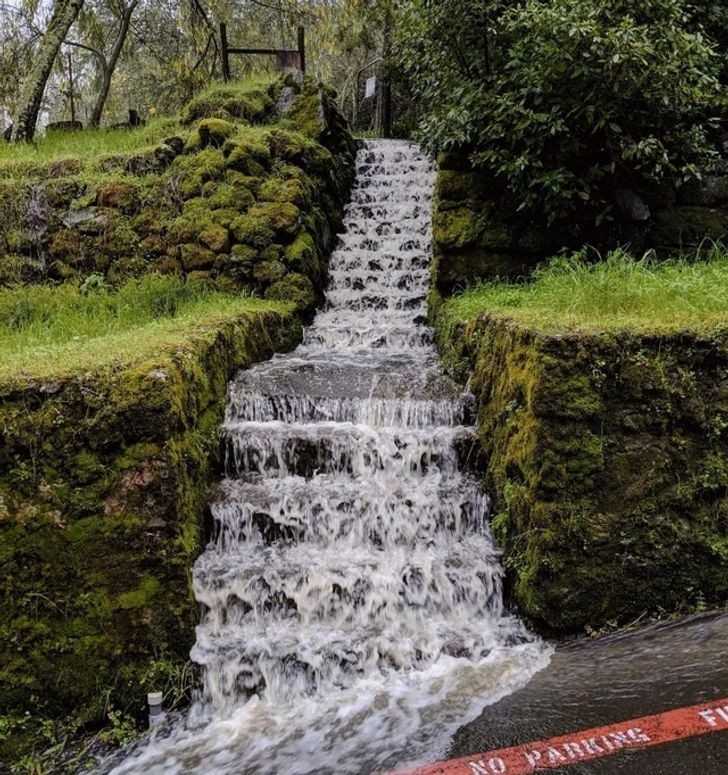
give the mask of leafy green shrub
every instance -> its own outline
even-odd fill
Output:
[[[436,4],[425,0],[408,0],[402,21],[401,46],[403,64],[409,71],[426,114],[419,129],[421,139],[431,151],[464,151],[475,166],[492,174],[513,197],[514,208],[553,221],[593,224],[613,217],[617,190],[675,183],[695,176],[712,155],[705,120],[718,105],[720,89],[716,76],[718,64],[714,49],[704,37],[688,28],[690,20],[684,0],[653,0],[637,4],[628,0],[526,0],[505,10],[503,2],[448,0]]]

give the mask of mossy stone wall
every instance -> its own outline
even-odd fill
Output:
[[[438,340],[447,365],[462,378],[468,377],[479,404],[479,437],[485,457],[484,483],[494,499],[493,530],[505,556],[510,595],[522,612],[546,632],[559,634],[628,623],[641,616],[693,611],[728,601],[728,332],[701,335],[690,331],[662,337],[627,333],[545,335],[506,318],[485,315],[469,323],[453,325],[441,309],[437,316]]]
[[[532,219],[525,219],[507,190],[483,172],[472,168],[466,158],[457,154],[441,154],[439,158],[433,217],[433,234],[437,289],[443,296],[481,281],[526,277],[540,263],[563,250],[577,250],[586,244],[604,250],[626,245],[637,255],[654,249],[659,257],[694,253],[702,246],[728,241],[728,163],[699,182],[687,184],[677,191],[670,189],[627,193],[630,201],[639,203],[637,210],[646,220],[632,221],[629,212],[614,211],[606,221],[588,231],[577,233],[564,227],[539,225]]]
[[[154,149],[96,160],[66,159],[0,182],[0,285],[42,281],[59,281],[99,274],[111,285],[150,272],[170,273],[296,303],[311,309],[325,287],[327,262],[353,179],[356,146],[329,90],[308,80],[302,87],[276,82],[268,90],[246,93],[224,85],[187,105],[177,132]],[[290,92],[284,107],[276,108],[284,89]]]
[[[73,718],[79,722],[101,722],[110,707],[133,714],[143,711],[145,691],[158,688],[159,667],[186,663],[198,615],[189,584],[192,565],[202,546],[202,522],[208,483],[216,474],[217,441],[229,378],[236,369],[294,346],[300,338],[301,323],[290,307],[291,312],[251,312],[203,331],[177,350],[128,368],[45,382],[19,380],[0,386],[0,571],[2,579],[0,630],[0,706],[3,714]],[[25,742],[21,734],[0,743],[0,760],[10,761]]]
[[[508,216],[509,209],[501,203],[502,193],[497,183],[482,172],[473,170],[463,157],[451,154],[441,154],[438,158],[438,173],[436,183],[433,216],[433,240],[436,287],[444,296],[481,280],[521,276],[529,273],[538,262],[561,246],[556,234],[531,224],[527,224],[516,214]]]

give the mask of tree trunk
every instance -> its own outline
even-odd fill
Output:
[[[70,28],[75,21],[83,5],[83,0],[56,0],[50,22],[43,38],[33,66],[24,81],[21,93],[20,106],[14,124],[13,137],[15,141],[31,141],[34,135],[46,84],[61,46]]]
[[[128,34],[131,19],[139,0],[134,0],[129,5],[125,7],[121,18],[118,33],[112,50],[107,63],[102,69],[102,78],[101,87],[95,103],[89,123],[92,127],[99,127],[110,88],[113,75]]]

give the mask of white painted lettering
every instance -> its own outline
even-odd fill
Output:
[[[502,759],[496,757],[489,760],[488,764],[490,771],[493,775],[501,775],[507,772],[506,766]]]
[[[533,767],[537,765],[541,760],[541,754],[538,750],[534,750],[529,752],[523,752],[527,760],[529,765]]]
[[[712,710],[707,710],[699,711],[698,714],[709,726],[714,727],[718,726],[718,722]]]
[[[563,747],[570,759],[581,759],[584,755],[578,743],[574,742],[568,742],[563,745]]]
[[[556,763],[567,761],[565,756],[556,749],[551,747],[547,749],[547,754],[549,762],[553,764]]]
[[[616,748],[622,748],[630,745],[631,741],[630,740],[625,732],[611,732],[607,734],[611,740],[614,744]]]
[[[635,742],[640,743],[644,743],[651,742],[651,738],[639,728],[631,728],[627,731],[627,735]]]
[[[477,762],[469,762],[468,765],[470,768],[473,775],[491,775],[487,769],[485,764],[482,760]]]
[[[601,739],[608,751],[610,752],[614,750],[614,747],[610,740],[605,736],[602,736]]]
[[[581,746],[585,751],[587,755],[591,755],[600,754],[604,753],[604,749],[600,748],[596,741],[596,738],[589,738],[591,739],[581,741]]]
[[[724,707],[720,707],[716,709],[717,713],[724,722],[728,723],[728,706]]]

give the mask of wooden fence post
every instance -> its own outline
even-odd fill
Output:
[[[297,30],[298,40],[298,46],[300,67],[302,75],[305,75],[306,69],[305,46],[305,29],[303,26],[299,26]]]
[[[222,58],[222,72],[224,81],[229,81],[231,76],[230,75],[229,50],[227,35],[226,24],[221,21],[220,26],[221,52]]]

